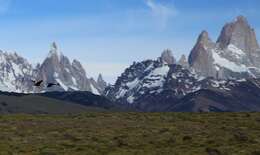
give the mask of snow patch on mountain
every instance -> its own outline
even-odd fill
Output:
[[[134,102],[135,98],[136,97],[130,96],[127,98],[127,102],[131,104]]]
[[[227,48],[230,52],[231,52],[238,58],[239,58],[246,55],[245,52],[244,52],[240,49],[234,45],[233,44],[229,44]]]
[[[124,97],[128,90],[123,88],[120,88],[120,89],[117,94],[116,96],[116,100],[117,99]]]
[[[73,84],[76,85],[77,85],[77,82],[75,78],[73,76],[72,78]]]
[[[162,87],[166,77],[169,71],[169,67],[168,65],[164,65],[164,66],[157,68],[150,73],[146,78],[144,78],[145,83],[144,83],[143,87],[151,88],[158,87]]]
[[[248,70],[246,66],[245,65],[241,65],[237,64],[236,63],[229,60],[223,57],[218,54],[218,51],[214,50],[212,50],[212,54],[215,66],[216,65],[217,65],[216,68],[216,70],[219,70],[219,66],[229,69],[235,72],[247,72]]]
[[[90,83],[91,89],[93,94],[100,95],[99,91],[91,84]]]
[[[60,79],[56,79],[56,81],[60,84],[62,88],[66,91],[68,90],[68,86],[65,85]]]
[[[136,79],[130,82],[126,83],[126,85],[129,89],[133,89],[134,88],[139,84],[140,80],[139,81],[137,77]]]

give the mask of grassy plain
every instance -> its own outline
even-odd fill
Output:
[[[53,155],[59,154],[88,155],[102,154],[115,155],[130,155],[134,154],[147,155],[167,154],[172,155],[228,155],[232,154],[236,155],[240,154],[245,155],[260,155],[260,113],[110,113],[95,112],[73,115],[0,115],[0,154],[30,154]]]

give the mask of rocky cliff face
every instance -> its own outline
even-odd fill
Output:
[[[189,63],[194,70],[201,75],[206,76],[211,76],[217,78],[225,79],[234,78],[238,79],[240,78],[259,77],[260,73],[259,67],[260,53],[259,46],[257,42],[254,30],[250,26],[247,21],[245,17],[240,16],[233,22],[229,23],[224,26],[218,39],[216,43],[212,42],[209,37],[207,32],[203,31],[199,37],[196,44],[192,50],[189,57]]]
[[[189,56],[189,62],[190,66],[196,70],[199,74],[204,76],[206,77],[210,76],[214,76],[216,75],[216,71],[213,67],[213,59],[211,50],[215,47],[215,45],[209,37],[208,32],[204,31],[199,35],[199,36],[196,44],[192,50]]]
[[[243,51],[250,53],[251,52],[255,52],[258,48],[259,50],[259,46],[257,42],[255,33],[254,31],[249,24],[246,18],[242,16],[238,16],[234,22],[228,23],[224,26],[218,39],[217,42],[222,49],[226,48],[231,44],[235,46]]]

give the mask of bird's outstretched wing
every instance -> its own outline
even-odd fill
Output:
[[[48,83],[47,87],[49,87],[47,88],[57,85],[55,86],[60,86],[60,84],[58,83]]]
[[[40,84],[44,81],[42,80],[39,81],[34,84],[38,86],[40,85],[42,85]]]
[[[52,83],[48,83],[47,88],[52,87],[54,85]]]

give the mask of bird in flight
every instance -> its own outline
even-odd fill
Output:
[[[38,81],[32,80],[32,81],[34,84],[34,86],[39,87],[40,87],[43,81],[43,80]]]
[[[48,83],[47,88],[49,88],[55,86],[60,86],[60,84],[58,83]]]

